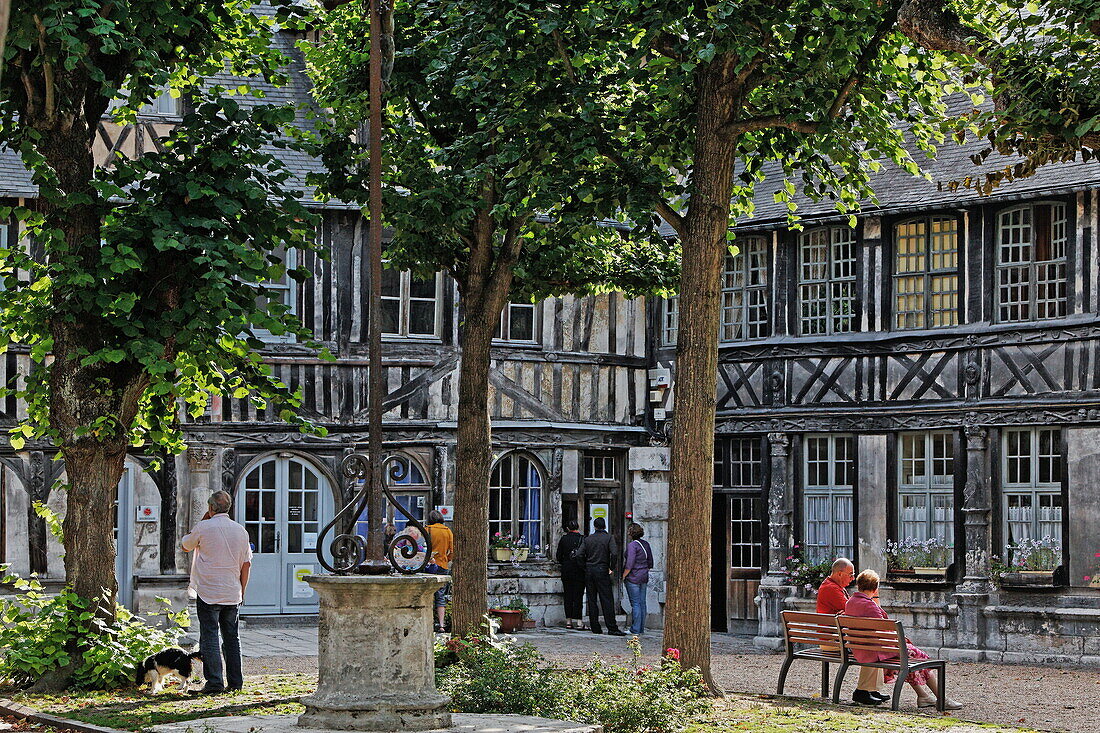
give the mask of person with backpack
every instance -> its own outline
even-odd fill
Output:
[[[564,591],[564,605],[567,629],[583,629],[583,599],[585,588],[585,566],[583,560],[578,557],[578,551],[584,539],[579,531],[579,523],[575,520],[570,520],[565,523],[566,532],[559,541],[555,557],[560,566]]]
[[[639,636],[644,635],[646,616],[646,594],[650,568],[654,568],[653,552],[649,543],[643,539],[644,529],[639,523],[632,523],[628,529],[628,534],[631,540],[627,547],[623,571],[623,577],[628,597],[631,604],[631,618],[630,633]]]

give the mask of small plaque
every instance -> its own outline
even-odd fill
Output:
[[[136,509],[136,522],[155,522],[159,521],[159,506],[153,505],[148,505],[146,506],[138,506]]]
[[[435,508],[442,514],[445,521],[451,521],[453,518],[453,505],[437,505]]]

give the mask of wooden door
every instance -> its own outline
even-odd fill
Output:
[[[755,601],[760,585],[763,551],[762,497],[758,494],[731,494],[726,496],[728,504],[727,541],[727,596],[726,600],[727,628],[730,633],[755,633],[757,628],[758,608]]]

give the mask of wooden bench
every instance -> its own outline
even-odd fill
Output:
[[[886,619],[873,619],[840,615],[834,619],[842,641],[840,667],[835,678],[832,702],[839,703],[840,691],[843,678],[848,668],[853,665],[893,670],[899,672],[893,687],[891,710],[898,710],[901,691],[909,673],[924,669],[936,669],[938,677],[937,709],[941,712],[945,711],[946,692],[945,675],[946,661],[937,659],[919,660],[909,660],[906,639],[901,621]],[[876,662],[859,662],[854,655],[855,651],[874,652],[887,655],[892,659]]]
[[[780,671],[777,688],[777,694],[783,695],[786,678],[791,666],[797,658],[821,662],[821,691],[822,699],[829,699],[829,663],[841,664],[843,660],[840,632],[835,615],[789,611],[783,611],[781,615],[783,621],[786,656]]]

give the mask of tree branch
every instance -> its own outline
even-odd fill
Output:
[[[788,129],[806,134],[816,134],[820,129],[820,122],[800,120],[792,120],[782,115],[770,115],[753,118],[749,118],[731,121],[724,124],[717,130],[720,135],[735,135],[772,128]]]
[[[904,0],[896,0],[883,17],[872,37],[856,62],[850,75],[838,92],[837,96],[826,115],[826,119],[832,120],[837,118],[851,92],[865,79],[868,64],[876,57],[886,37],[894,28],[897,22],[900,8]]]
[[[680,39],[675,35],[666,31],[662,31],[652,40],[651,47],[660,54],[670,59],[680,62],[684,60],[683,56],[677,49]]]
[[[550,33],[556,48],[565,65],[566,71],[571,82],[576,83],[577,79],[575,70],[560,33],[556,28]]]

